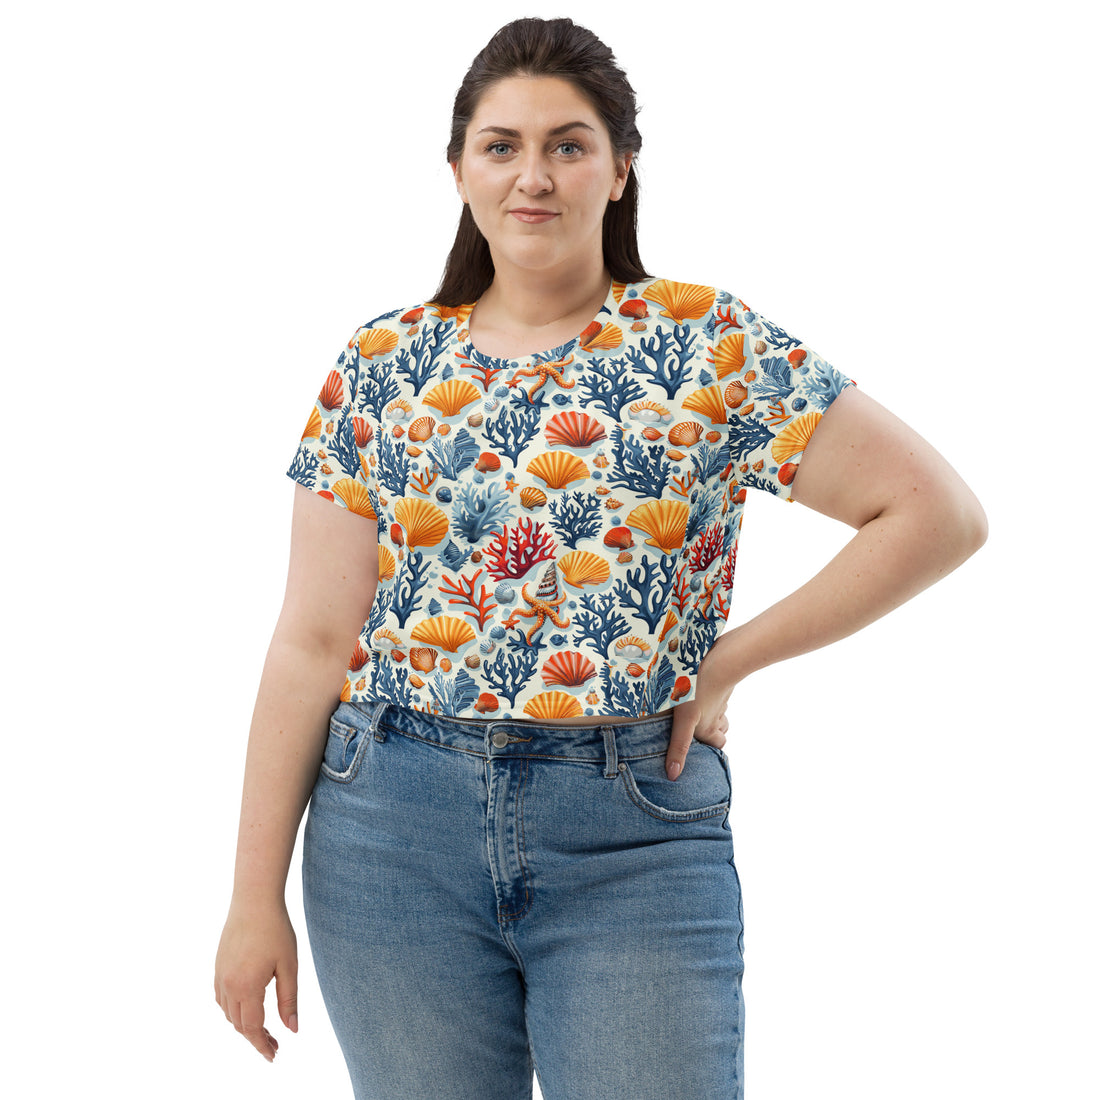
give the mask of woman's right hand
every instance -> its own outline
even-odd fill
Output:
[[[217,950],[214,982],[215,998],[229,1021],[269,1061],[273,1061],[279,1043],[264,1026],[264,995],[267,984],[274,976],[280,1019],[291,1032],[297,1033],[297,960],[296,937],[284,904],[278,903],[260,908],[232,905]]]

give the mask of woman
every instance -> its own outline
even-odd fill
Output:
[[[304,865],[306,912],[317,971],[358,1097],[529,1097],[534,1069],[546,1098],[736,1097],[742,1095],[741,900],[728,823],[730,781],[723,746],[731,691],[750,672],[841,638],[883,615],[958,565],[985,541],[983,511],[941,456],[817,355],[728,292],[647,275],[635,242],[637,132],[633,92],[606,46],[568,20],[520,20],[502,29],[475,60],[456,98],[449,158],[464,209],[442,284],[432,301],[387,312],[355,333],[321,391],[290,473],[297,485],[288,590],[263,675],[249,743],[234,893],[216,964],[215,995],[227,1017],[269,1061],[279,1045],[263,1025],[263,989],[274,975],[282,1022],[296,1031],[296,947],[282,896],[297,828],[308,801]],[[812,580],[750,622],[723,632],[747,487],[762,488],[849,523],[858,533]]]

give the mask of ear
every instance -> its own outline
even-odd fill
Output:
[[[455,180],[456,186],[459,194],[464,204],[468,203],[468,199],[462,182],[460,160],[459,161],[451,162],[451,166]]]
[[[609,197],[611,201],[617,201],[622,197],[633,161],[633,151],[628,151],[619,163],[617,167],[615,180]]]

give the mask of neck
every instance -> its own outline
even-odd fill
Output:
[[[596,252],[581,270],[574,264],[563,270],[535,271],[497,263],[494,256],[495,275],[492,283],[478,303],[478,311],[484,320],[495,319],[492,327],[500,327],[500,319],[506,319],[506,327],[521,330],[535,330],[553,325],[577,314],[583,315],[585,319],[597,310],[606,297],[611,279],[604,265],[602,252]]]

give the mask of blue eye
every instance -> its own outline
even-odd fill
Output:
[[[567,155],[573,155],[568,151],[580,152],[584,151],[578,143],[571,141],[561,142],[559,146],[559,150],[565,151]]]
[[[511,150],[511,146],[504,142],[497,142],[487,146],[487,151],[495,153],[500,152],[500,155],[504,155]]]

